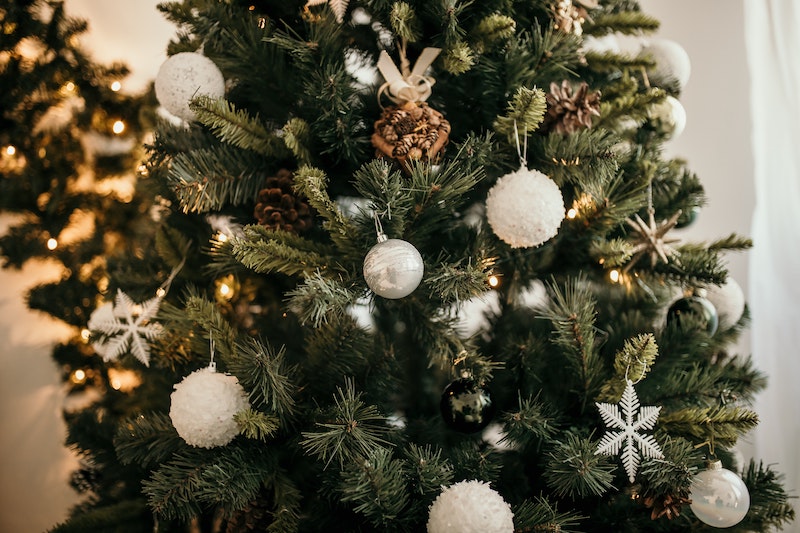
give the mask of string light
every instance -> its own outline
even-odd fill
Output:
[[[500,282],[499,277],[493,274],[491,275],[490,275],[488,279],[488,283],[490,287],[495,288],[499,286]]]
[[[89,329],[83,329],[81,332],[81,338],[86,342],[88,342],[90,338],[91,333]]]
[[[69,93],[74,92],[76,88],[76,85],[72,81],[68,82],[64,85],[63,90],[64,92]]]
[[[614,283],[621,283],[623,277],[621,273],[618,269],[613,269],[609,271],[609,279]]]
[[[86,379],[86,373],[85,371],[81,369],[77,369],[72,373],[71,380],[74,383],[79,384],[83,383]]]
[[[568,219],[572,219],[576,218],[578,212],[577,211],[575,208],[572,208],[568,210],[567,215],[566,215]]]
[[[122,120],[118,120],[113,123],[112,130],[115,134],[119,135],[120,134],[125,130],[125,124]]]
[[[158,297],[163,298],[166,294],[166,289],[162,287],[161,287],[157,289],[156,294]]]
[[[238,282],[232,274],[227,275],[216,280],[215,285],[215,294],[218,301],[223,302],[232,300],[236,295],[238,288]]]
[[[5,149],[5,151],[6,155],[10,156],[14,156],[16,153],[16,147],[12,145],[8,145]]]
[[[56,249],[58,245],[58,241],[54,238],[49,238],[47,241],[46,245],[48,249],[52,251]]]
[[[228,240],[228,236],[224,233],[223,232],[219,232],[217,235],[217,239],[220,243],[224,243]]]
[[[117,81],[113,81],[110,87],[113,92],[117,92],[121,89],[122,85],[121,82]]]

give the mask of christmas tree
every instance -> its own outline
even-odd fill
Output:
[[[90,300],[80,322],[89,335],[68,365],[136,373],[136,386],[123,391],[106,385],[101,399],[69,416],[70,443],[85,457],[92,475],[82,476],[91,497],[54,531],[457,531],[710,531],[764,531],[794,519],[777,471],[757,462],[740,464],[734,444],[758,423],[748,403],[766,381],[747,358],[730,352],[748,322],[747,311],[732,304],[724,254],[751,246],[736,234],[708,243],[683,243],[669,231],[690,222],[704,199],[702,185],[684,161],[663,158],[662,145],[681,128],[680,94],[687,70],[679,48],[656,39],[632,53],[608,45],[617,36],[654,36],[659,25],[632,1],[436,2],[192,0],[160,7],[180,27],[154,85],[159,104],[170,114],[158,123],[145,166],[139,173],[135,223],[117,223],[127,244],[105,253],[104,277],[90,280],[103,301]],[[120,216],[116,206],[96,207],[108,216]],[[65,286],[52,301],[64,303]]]

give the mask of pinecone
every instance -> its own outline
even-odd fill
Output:
[[[293,175],[291,171],[284,169],[280,169],[276,176],[267,177],[265,189],[260,190],[254,212],[254,216],[259,224],[271,229],[278,229],[299,234],[310,229],[313,223],[313,212],[309,205],[300,197],[295,192],[293,188]]]
[[[263,492],[254,499],[249,502],[244,508],[236,512],[228,519],[225,533],[237,533],[251,531],[266,531],[273,521],[272,510],[268,500]]]
[[[660,495],[652,495],[643,497],[642,501],[647,508],[652,508],[651,519],[655,520],[665,516],[670,520],[680,515],[682,506],[691,503],[691,500],[683,496],[671,494],[664,494]]]
[[[559,29],[565,33],[571,33],[577,36],[582,35],[582,26],[588,17],[588,11],[582,6],[583,2],[578,2],[579,6],[575,6],[572,0],[558,0],[553,9],[553,13],[555,25],[555,29]]]
[[[547,109],[540,131],[546,132],[553,131],[562,134],[574,133],[580,129],[592,127],[592,115],[599,116],[600,100],[600,91],[589,92],[588,86],[584,81],[580,85],[576,93],[572,95],[572,86],[568,80],[563,80],[560,87],[555,83],[551,83],[550,92],[546,95]]]
[[[450,125],[443,115],[423,102],[406,102],[400,106],[387,106],[379,120],[375,122],[372,143],[376,150],[376,157],[383,157],[395,159],[400,162],[406,172],[410,172],[409,160],[435,163],[449,140]]]

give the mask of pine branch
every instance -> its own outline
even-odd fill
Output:
[[[739,407],[726,408],[710,407],[708,408],[687,408],[661,413],[659,420],[659,427],[672,435],[684,436],[686,438],[707,442],[712,441],[724,446],[733,446],[739,437],[745,434],[758,424],[758,415],[751,410]]]
[[[750,494],[750,506],[749,511],[742,522],[737,525],[735,531],[738,533],[748,531],[768,531],[774,528],[781,529],[785,525],[795,520],[795,511],[788,501],[789,497],[782,485],[783,475],[777,473],[769,467],[751,460],[742,476]]]
[[[543,120],[547,106],[544,91],[538,88],[530,89],[523,87],[518,87],[513,98],[508,102],[506,114],[502,117],[498,117],[493,126],[496,132],[505,136],[510,145],[515,146],[519,139],[527,134],[536,131]]]
[[[206,212],[220,209],[227,204],[240,205],[253,200],[264,184],[263,162],[260,156],[226,145],[221,145],[210,148],[192,150],[175,155],[169,168],[169,178],[174,191],[184,212]]]
[[[299,165],[311,165],[311,154],[309,148],[311,142],[310,135],[310,128],[307,122],[299,118],[292,118],[283,126],[283,141],[288,149],[293,153]]]
[[[384,448],[376,448],[365,458],[347,467],[342,473],[342,478],[338,488],[342,501],[354,505],[354,511],[365,516],[376,528],[399,528],[399,524],[410,517],[403,512],[409,504],[409,497],[405,484],[405,473],[402,460],[393,459],[389,450]]]
[[[455,264],[447,264],[441,261],[436,261],[438,268],[426,275],[424,284],[430,293],[434,294],[444,302],[462,302],[474,297],[484,295],[487,290],[486,282],[487,274],[494,262],[493,260],[488,260],[475,264],[470,261],[465,265]]]
[[[349,307],[355,304],[357,300],[357,295],[334,279],[326,278],[319,271],[306,275],[304,281],[286,294],[288,298],[288,307],[299,319],[302,324],[309,324],[316,328],[321,326],[333,318],[343,316]]]
[[[164,461],[184,446],[183,440],[178,436],[168,415],[156,412],[134,416],[121,422],[118,427],[114,440],[114,447],[121,464],[138,464],[146,468],[151,467]]]
[[[470,38],[473,48],[480,54],[509,39],[514,35],[516,28],[516,21],[511,17],[496,12],[488,15],[480,21],[470,34]]]
[[[638,35],[642,33],[647,33],[654,32],[659,29],[660,24],[658,20],[650,16],[638,11],[624,11],[616,13],[600,13],[593,15],[591,19],[586,21],[583,26],[584,35],[601,36],[612,33],[620,33],[626,35]]]
[[[261,226],[246,226],[242,237],[237,237],[230,239],[231,244],[230,251],[235,259],[249,269],[259,273],[268,273],[277,272],[290,276],[299,276],[308,277],[328,269],[329,261],[321,254],[327,251],[314,243],[280,230],[269,230]]]
[[[354,231],[349,220],[341,213],[336,205],[329,196],[327,190],[328,179],[322,170],[305,165],[295,172],[294,185],[297,192],[307,197],[310,205],[325,219],[324,226],[330,233],[334,242],[340,243],[349,239]]]
[[[596,444],[588,439],[581,438],[571,433],[566,433],[561,440],[555,443],[553,449],[548,453],[548,457],[543,475],[548,486],[557,494],[562,497],[581,498],[592,496],[601,496],[613,487],[613,473],[616,468],[609,460],[607,456],[595,454]]]
[[[594,128],[600,128],[617,129],[621,120],[628,124],[632,120],[640,123],[648,119],[653,105],[663,101],[667,93],[661,88],[652,88],[644,92],[620,95],[615,98],[602,101],[600,107],[600,115],[594,122]]]
[[[282,424],[294,415],[296,388],[294,381],[295,368],[288,366],[285,362],[285,350],[282,348],[276,352],[271,346],[251,337],[236,342],[236,356],[224,359],[229,371],[238,378],[243,387],[250,392],[250,397],[253,407],[257,408],[262,407],[277,415]]]
[[[546,532],[577,533],[578,529],[570,529],[578,526],[580,522],[587,518],[575,512],[560,512],[543,497],[537,497],[533,500],[525,500],[513,507],[515,531],[528,532]]]
[[[412,7],[407,2],[395,2],[392,6],[389,19],[392,28],[398,39],[413,43],[417,42],[421,37],[421,23]]]
[[[506,442],[516,444],[523,451],[538,442],[545,441],[553,438],[557,425],[555,417],[549,410],[545,404],[530,398],[525,399],[519,398],[519,411],[508,413],[504,413],[501,418],[505,434],[500,443]]]
[[[353,381],[347,378],[344,391],[339,387],[334,397],[335,406],[328,415],[323,416],[324,422],[317,422],[316,426],[321,430],[303,432],[301,444],[306,453],[324,461],[326,468],[335,458],[341,467],[345,464],[364,460],[379,448],[391,445],[385,438],[389,430],[385,423],[385,418],[381,416],[375,406],[365,404],[361,398],[361,393],[356,393]]]
[[[595,301],[588,286],[579,278],[567,282],[563,289],[553,284],[549,285],[553,295],[553,300],[541,317],[550,320],[554,329],[554,335],[551,339],[552,343],[563,352],[568,364],[573,367],[577,375],[579,392],[583,407],[594,397],[599,386],[602,367],[595,344]]]
[[[159,256],[163,259],[166,264],[172,268],[176,268],[184,262],[191,245],[191,241],[177,229],[167,225],[163,224],[159,226],[155,236],[155,246]]]
[[[278,419],[260,412],[250,409],[238,412],[234,415],[234,419],[241,429],[241,434],[250,439],[259,440],[263,442],[268,442],[271,437],[277,432],[280,426]]]
[[[608,74],[620,71],[633,71],[643,69],[652,65],[652,61],[646,58],[638,56],[633,56],[611,52],[601,52],[587,51],[585,57],[588,67],[594,72],[602,74]]]
[[[610,240],[596,240],[591,242],[590,246],[589,253],[592,258],[601,262],[605,268],[619,267],[627,263],[633,255],[633,245],[627,240],[619,238],[615,238]]]
[[[217,99],[202,95],[193,99],[190,103],[190,108],[195,113],[197,120],[209,128],[221,141],[245,150],[251,150],[273,159],[280,159],[287,156],[286,146],[277,135],[268,131],[257,117],[253,118],[246,111],[237,109],[235,105],[223,98]]]
[[[595,401],[604,402],[617,402],[622,395],[628,380],[635,381],[640,381],[645,378],[655,362],[658,352],[658,348],[654,336],[648,333],[639,335],[625,341],[624,347],[615,354],[614,371],[614,376],[605,383]]]
[[[48,533],[84,533],[90,531],[99,533],[108,532],[130,533],[144,531],[143,526],[149,522],[147,506],[143,498],[133,500],[127,500],[94,508],[78,514],[73,514],[66,523],[61,523],[48,530]],[[127,527],[123,524],[135,524],[135,526]]]
[[[341,376],[345,375],[359,376],[368,371],[370,359],[375,350],[373,337],[359,325],[353,317],[348,314],[343,314],[332,317],[326,322],[314,328],[306,340],[306,354],[305,375],[314,391],[329,391],[334,383],[338,382]]]
[[[536,168],[548,175],[559,185],[571,183],[590,193],[610,183],[618,175],[619,163],[612,147],[618,140],[612,133],[601,128],[582,129],[570,135],[548,135],[541,140],[541,146],[536,147],[537,160],[534,164]]]
[[[659,439],[664,457],[661,459],[643,458],[638,473],[638,478],[643,486],[641,492],[642,496],[676,495],[688,498],[691,484],[697,470],[693,465],[701,464],[703,457],[702,451],[691,442],[679,437],[674,438],[666,437]]]
[[[453,467],[447,459],[441,457],[441,452],[440,448],[434,452],[430,445],[419,446],[411,442],[404,452],[408,480],[411,493],[431,500],[437,496],[443,486],[450,486],[453,481]]]

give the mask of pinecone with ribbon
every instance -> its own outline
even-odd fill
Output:
[[[293,189],[293,173],[285,169],[280,169],[275,176],[268,177],[264,188],[259,191],[256,205],[254,211],[254,216],[259,224],[271,229],[278,229],[299,234],[309,230],[313,223],[313,209]]]
[[[435,163],[448,142],[451,126],[441,113],[433,109],[424,102],[414,102],[408,101],[398,106],[391,105],[385,108],[380,119],[375,122],[372,143],[376,150],[376,156],[394,159],[400,162],[405,171],[410,172],[409,161],[417,161]]]
[[[273,510],[262,490],[258,497],[252,500],[242,509],[233,513],[227,522],[225,533],[239,533],[253,531],[267,531],[273,520]]]
[[[561,134],[570,134],[582,129],[592,127],[592,116],[600,116],[600,91],[590,92],[587,84],[583,82],[579,85],[577,91],[573,94],[572,86],[568,80],[563,80],[560,86],[555,83],[551,83],[550,92],[546,94],[547,110],[540,131],[545,132],[554,131]]]

